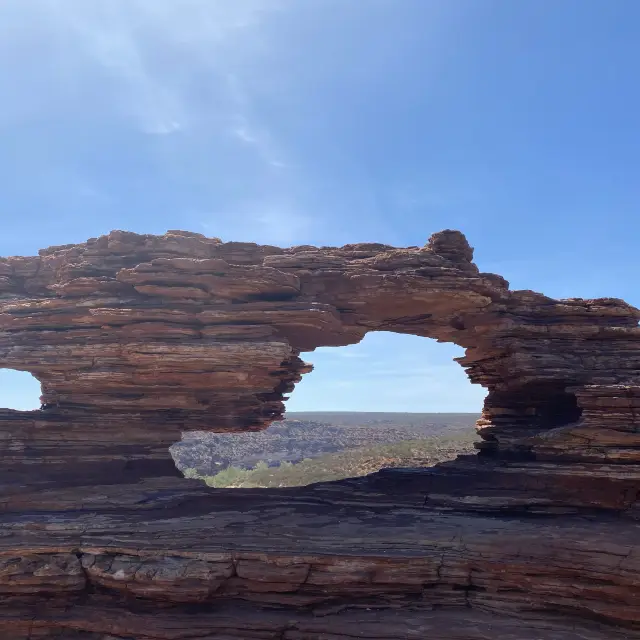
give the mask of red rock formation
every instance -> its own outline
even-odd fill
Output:
[[[640,509],[640,312],[619,299],[555,300],[530,291],[511,291],[502,277],[480,272],[472,262],[473,251],[459,231],[435,233],[424,248],[400,249],[374,243],[333,248],[295,247],[288,249],[222,241],[179,230],[155,237],[118,231],[82,244],[48,248],[35,257],[0,259],[0,366],[29,371],[42,382],[42,411],[0,411],[3,535],[0,545],[0,591],[8,596],[0,621],[3,638],[127,638],[410,638],[429,634],[444,638],[589,638],[640,637],[640,531],[635,519]],[[261,429],[282,415],[284,398],[309,368],[298,355],[320,346],[353,344],[375,329],[407,333],[455,343],[467,349],[460,361],[472,381],[489,389],[479,428],[479,453],[432,469],[382,472],[368,478],[296,490],[233,492],[208,489],[178,476],[167,449],[187,430],[236,431]]]

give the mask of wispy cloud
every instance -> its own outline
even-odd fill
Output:
[[[0,7],[0,33],[5,51],[19,54],[21,46],[28,47],[30,38],[47,53],[38,69],[51,82],[64,83],[70,96],[85,100],[93,90],[142,132],[154,135],[166,135],[212,123],[224,127],[242,143],[254,145],[273,167],[286,163],[281,157],[275,157],[273,136],[256,118],[242,75],[235,69],[266,45],[260,37],[260,25],[266,17],[284,8],[286,0],[183,0],[178,3],[168,0],[33,0],[27,5],[20,0],[5,0]],[[205,77],[216,86],[212,96],[203,98],[201,85]]]
[[[114,127],[133,144],[133,135],[144,134],[149,140],[135,143],[154,155],[150,162],[170,183],[189,190],[199,202],[185,202],[184,211],[203,211],[199,219],[189,221],[217,234],[280,244],[293,244],[304,238],[313,221],[300,202],[300,191],[305,180],[274,127],[260,113],[261,105],[254,95],[255,62],[260,60],[260,79],[265,80],[264,54],[269,51],[270,41],[264,34],[264,24],[290,7],[290,0],[147,0],[32,0],[28,6],[20,0],[7,0],[0,5],[0,55],[0,88],[15,81],[15,71],[6,61],[18,57],[23,68],[38,47],[46,51],[34,72],[0,107],[0,127],[13,127],[26,117],[45,122],[49,116],[54,130],[71,118],[91,122],[86,128],[100,136],[100,127]],[[83,174],[83,166],[64,167],[64,174]],[[57,176],[40,174],[39,178],[53,183]],[[89,175],[87,188],[95,188]],[[47,114],[48,110],[58,107],[58,113]],[[46,92],[48,101],[39,98]]]
[[[278,147],[273,135],[267,128],[260,124],[260,120],[255,114],[255,108],[242,81],[237,74],[227,73],[226,78],[227,90],[234,110],[231,119],[230,133],[243,143],[253,148],[266,164],[274,168],[285,168],[287,164],[284,159],[284,151]]]
[[[313,225],[313,219],[297,208],[293,201],[275,199],[270,201],[254,201],[238,207],[232,212],[211,213],[207,216],[200,215],[208,220],[202,224],[205,233],[217,236],[221,236],[221,219],[224,223],[224,232],[229,235],[222,239],[230,239],[241,237],[250,241],[255,241],[282,246],[291,246],[302,242],[312,233]]]
[[[241,142],[254,150],[263,160],[268,166],[277,169],[283,169],[288,166],[276,149],[276,145],[270,133],[265,129],[259,130],[255,124],[251,124],[247,119],[245,115],[239,114],[235,117],[237,124],[231,127],[230,133]]]
[[[34,0],[27,6],[18,0],[5,0],[0,13],[22,19],[24,27],[35,16],[49,26],[47,33],[56,40],[49,43],[58,58],[68,65],[67,57],[92,60],[112,85],[111,94],[119,109],[146,133],[165,135],[181,130],[204,118],[220,116],[200,110],[204,103],[193,100],[198,88],[193,85],[194,72],[208,71],[224,87],[220,79],[233,73],[233,68],[259,40],[256,31],[264,17],[282,6],[280,0],[183,0],[179,3],[166,0]],[[236,73],[232,85],[227,86],[228,100],[218,101],[218,110],[233,109],[228,115],[248,120],[249,114],[240,110],[248,98],[237,99],[242,92],[242,81]]]

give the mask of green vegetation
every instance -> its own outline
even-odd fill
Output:
[[[215,475],[201,477],[209,486],[217,488],[270,488],[299,486],[366,475],[387,467],[408,467],[431,466],[439,462],[455,458],[459,454],[472,452],[475,433],[467,432],[446,437],[435,437],[411,440],[356,449],[350,449],[313,458],[308,458],[297,464],[285,463],[278,467],[270,467],[262,461],[253,469],[246,470],[236,467],[229,467]],[[186,469],[184,473],[187,478],[199,478],[194,469]]]

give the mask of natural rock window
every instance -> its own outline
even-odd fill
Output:
[[[22,411],[36,410],[41,408],[41,386],[38,380],[31,373],[9,369],[0,369],[0,409],[10,409]]]
[[[259,432],[282,420],[290,396],[314,382],[304,355],[325,348],[348,348],[386,333],[439,341],[439,348],[464,348],[464,356],[455,358],[478,391],[488,390],[478,425],[480,455],[419,471],[428,479],[430,505],[453,497],[467,508],[487,490],[494,504],[515,505],[507,489],[528,462],[629,463],[637,454],[638,310],[616,298],[556,300],[530,290],[512,290],[504,277],[482,271],[473,261],[473,250],[461,232],[446,230],[433,234],[424,246],[399,248],[373,243],[317,248],[305,245],[287,248],[223,241],[180,230],[156,236],[117,231],[81,244],[51,247],[34,256],[0,258],[0,367],[32,371],[42,383],[42,411],[4,411],[6,438],[2,443],[14,486],[35,478],[73,485],[163,481],[181,476],[168,450],[186,433],[200,431],[229,434]],[[592,494],[581,484],[578,498],[571,484],[557,481],[536,504],[593,504]],[[504,485],[504,494],[487,488]],[[506,461],[517,469],[507,471]]]
[[[42,384],[42,411],[0,410],[0,447],[3,525],[2,532],[0,638],[223,638],[487,637],[532,638],[639,638],[640,512],[640,310],[616,298],[556,300],[530,290],[512,290],[502,277],[483,272],[472,262],[473,250],[461,233],[447,230],[432,235],[425,246],[400,249],[371,243],[319,248],[258,246],[174,230],[160,237],[116,231],[80,244],[51,247],[34,256],[0,258],[0,367],[31,371]],[[303,487],[224,491],[183,479],[168,451],[186,432],[205,431],[234,435],[261,431],[283,419],[289,397],[315,383],[304,356],[321,348],[363,344],[387,331],[440,341],[438,349],[457,344],[466,351],[457,360],[473,383],[488,391],[478,423],[481,453],[436,465],[383,470],[361,477]],[[17,399],[7,383],[0,388],[12,403]]]
[[[474,446],[478,439],[474,424],[480,416],[486,391],[482,386],[472,384],[465,372],[453,359],[464,355],[464,349],[450,343],[440,343],[430,338],[382,331],[369,333],[357,344],[339,347],[321,347],[311,352],[301,353],[299,357],[313,365],[313,371],[305,374],[287,398],[285,419],[260,432],[226,434],[222,433],[188,432],[170,449],[178,467],[189,478],[204,478],[209,486],[231,488],[296,486],[365,475],[381,468],[400,467],[427,467],[465,454],[476,453]]]

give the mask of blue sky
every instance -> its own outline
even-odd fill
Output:
[[[339,245],[356,241],[380,241],[400,246],[423,244],[434,230],[457,227],[468,235],[481,269],[505,275],[514,288],[531,288],[553,296],[616,296],[640,306],[637,288],[640,186],[640,87],[637,81],[639,3],[635,0],[141,0],[4,0],[0,5],[0,163],[2,201],[0,255],[31,254],[48,245],[76,242],[119,228],[154,234],[178,227],[221,237],[285,245],[306,243]],[[307,358],[317,365],[292,396],[290,409],[449,411],[479,409],[483,395],[450,359],[461,350],[424,339],[375,333],[355,347],[319,350]],[[20,405],[29,391],[13,374],[0,376],[0,405]]]

